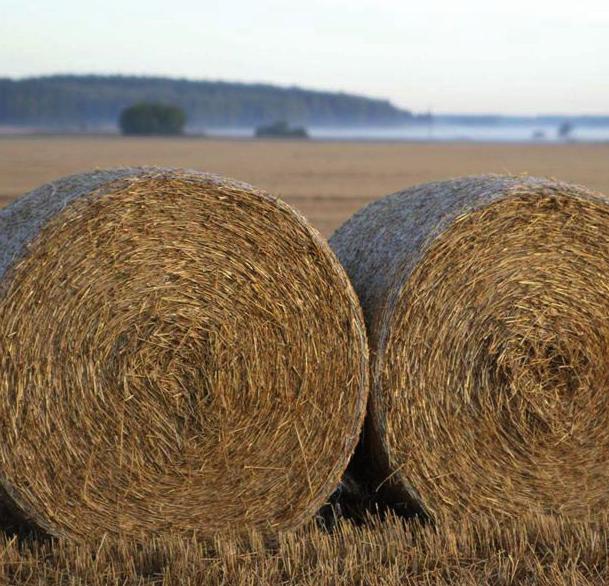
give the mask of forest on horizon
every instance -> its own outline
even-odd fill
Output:
[[[148,101],[174,105],[183,109],[187,117],[187,129],[192,132],[212,127],[250,127],[282,120],[295,124],[320,126],[387,125],[401,124],[414,118],[411,112],[394,107],[388,100],[374,99],[351,94],[315,91],[294,87],[287,88],[264,84],[252,84],[215,81],[196,81],[155,77],[76,75],[59,75],[55,76],[20,79],[0,78],[0,125],[45,128],[57,130],[92,131],[116,128],[121,111],[137,102]]]

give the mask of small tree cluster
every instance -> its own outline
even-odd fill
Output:
[[[121,131],[124,135],[179,135],[183,133],[185,122],[186,124],[186,116],[183,110],[175,106],[156,103],[142,102],[131,106],[123,110],[120,116],[119,123]]]

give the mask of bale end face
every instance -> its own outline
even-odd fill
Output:
[[[331,252],[305,220],[284,203],[246,185],[195,172],[151,169],[134,169],[72,177],[34,192],[4,212],[5,230],[9,219],[22,218],[21,234],[29,234],[2,275],[0,302],[0,419],[4,432],[0,453],[0,473],[16,507],[52,534],[83,538],[107,532],[137,535],[165,532],[209,534],[235,527],[292,528],[312,516],[338,483],[357,440],[366,400],[366,344],[358,305],[347,279]]]
[[[598,514],[609,505],[609,359],[609,206],[606,198],[585,189],[551,181],[526,178],[483,177],[423,186],[392,197],[365,210],[331,240],[359,292],[367,284],[365,308],[374,359],[371,403],[363,464],[376,463],[376,479],[390,499],[407,501],[433,516],[482,514],[518,516],[528,511],[553,512],[574,516]],[[378,231],[380,223],[391,228],[383,235],[385,249],[367,246],[366,230]],[[361,262],[347,251],[359,247]],[[390,255],[389,269],[377,260]],[[375,267],[381,274],[377,276],[361,267]]]

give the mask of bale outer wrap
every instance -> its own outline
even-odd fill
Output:
[[[487,513],[516,516],[530,510],[584,516],[601,512],[609,502],[609,294],[609,202],[605,196],[580,187],[545,179],[525,177],[482,176],[423,185],[380,199],[357,213],[335,233],[329,242],[347,271],[360,298],[368,330],[371,355],[371,392],[365,432],[353,463],[354,472],[377,489],[385,499],[433,517]]]
[[[208,534],[251,527],[272,530],[295,528],[313,515],[336,487],[355,446],[365,410],[367,387],[367,351],[363,321],[355,294],[334,255],[306,220],[283,202],[245,184],[193,171],[140,168],[101,171],[65,178],[32,192],[0,212],[0,423],[3,439],[0,449],[0,478],[4,504],[17,518],[51,534],[83,539],[105,533],[142,536],[169,532]]]

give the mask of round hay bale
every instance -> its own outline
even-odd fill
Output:
[[[335,233],[330,243],[349,274],[361,301],[368,329],[371,354],[371,395],[364,439],[353,465],[357,473],[372,479],[386,500],[408,504],[411,510],[434,518],[486,513],[514,516],[533,511],[581,516],[603,512],[609,503],[609,200],[580,187],[548,180],[524,177],[483,176],[424,185],[384,198],[361,210]]]
[[[53,535],[81,538],[103,534],[146,535],[168,532],[211,534],[230,528],[288,529],[297,526],[313,515],[338,484],[357,441],[365,410],[368,366],[363,317],[348,278],[326,243],[301,215],[281,201],[247,185],[196,172],[147,168],[95,172],[69,177],[37,189],[0,212],[0,479],[5,501],[22,519]]]

